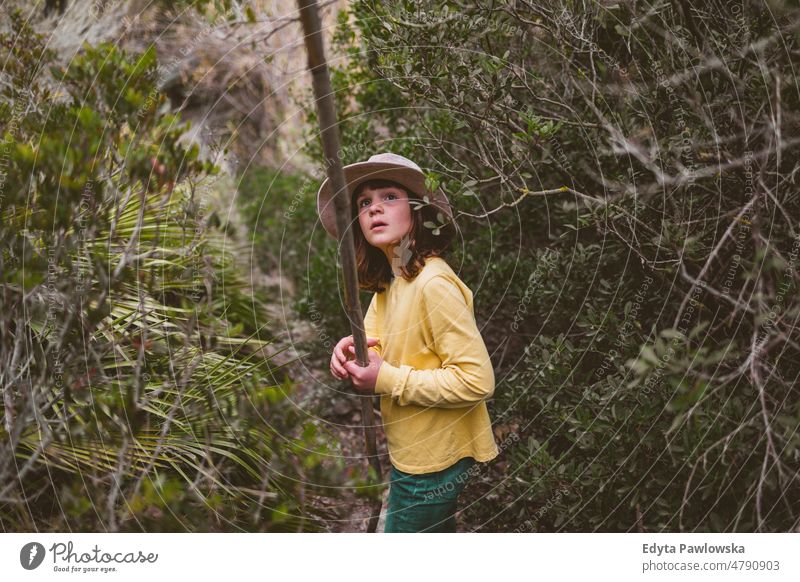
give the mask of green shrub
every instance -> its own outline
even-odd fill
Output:
[[[798,95],[785,80],[792,78],[790,53],[777,45],[797,46],[797,12],[781,4],[777,18],[751,2],[739,17],[724,9],[687,13],[671,5],[544,2],[525,6],[505,3],[385,2],[362,0],[342,18],[334,49],[350,60],[336,72],[336,89],[354,97],[339,104],[344,147],[396,151],[431,169],[454,203],[464,239],[450,261],[473,291],[478,319],[493,357],[498,385],[490,410],[498,433],[516,435],[493,468],[474,481],[475,502],[464,513],[468,523],[489,531],[784,531],[797,529],[800,404],[798,397],[797,260],[800,243],[793,220],[800,201],[790,188],[798,161],[791,125],[798,122]],[[781,102],[781,121],[768,112]],[[726,66],[708,65],[714,56]]]
[[[270,531],[320,528],[319,514],[305,502],[330,480],[320,463],[329,448],[313,424],[286,399],[294,384],[274,366],[263,296],[255,297],[222,231],[214,227],[205,188],[212,188],[216,169],[181,139],[186,127],[168,110],[156,84],[155,50],[129,56],[111,44],[87,46],[64,68],[54,66],[52,53],[19,13],[14,13],[10,31],[1,37],[4,67],[0,111],[4,168],[0,216],[0,348],[2,401],[0,405],[0,522],[4,531]]]

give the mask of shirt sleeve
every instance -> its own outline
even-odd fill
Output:
[[[373,294],[373,295],[364,318],[364,328],[367,339],[372,338],[380,338],[379,331],[377,308],[377,293]],[[382,347],[379,343],[377,346],[371,346],[367,349],[373,351],[382,357]]]
[[[487,350],[476,324],[472,307],[456,283],[441,275],[433,278],[423,286],[421,301],[422,311],[425,321],[421,322],[432,339],[434,349],[441,361],[441,368],[420,370],[407,365],[394,366],[385,361],[381,365],[376,383],[375,393],[388,394],[397,399],[399,405],[412,404],[431,407],[456,408],[472,406],[492,396],[495,386],[494,372]]]

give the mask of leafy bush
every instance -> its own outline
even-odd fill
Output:
[[[744,2],[736,12],[717,2],[702,13],[673,3],[523,3],[385,2],[361,0],[340,18],[335,49],[349,60],[335,75],[335,89],[354,95],[338,104],[344,147],[398,152],[429,168],[454,202],[464,241],[450,261],[476,294],[477,315],[495,362],[498,385],[491,411],[498,434],[515,435],[492,470],[476,479],[465,519],[481,529],[507,531],[789,531],[799,526],[800,401],[798,397],[797,262],[800,244],[794,219],[800,202],[796,194],[798,94],[789,82],[798,33],[797,10],[774,2],[775,16],[758,3]]]
[[[304,504],[309,494],[329,481],[321,463],[328,448],[314,426],[285,400],[294,384],[270,361],[275,354],[266,324],[265,299],[249,289],[235,254],[214,224],[206,189],[213,188],[214,167],[198,158],[198,150],[181,139],[186,127],[170,112],[156,86],[155,51],[128,56],[111,44],[88,46],[64,68],[53,66],[53,55],[18,13],[13,14],[11,31],[0,38],[5,64],[0,102],[4,175],[0,193],[0,294],[0,372],[2,390],[0,440],[0,519],[4,531],[198,531],[319,529],[319,515]]]
[[[310,354],[330,353],[336,340],[350,333],[349,325],[343,312],[338,280],[339,262],[336,243],[326,232],[319,221],[316,208],[316,195],[321,181],[314,177],[292,174],[263,167],[253,166],[239,179],[237,201],[249,230],[256,260],[265,272],[277,273],[289,280],[295,290],[295,295],[284,302],[285,307],[293,310],[294,314],[313,325],[315,333],[309,341],[300,340],[298,346]]]

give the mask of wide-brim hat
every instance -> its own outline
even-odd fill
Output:
[[[374,155],[364,162],[354,163],[343,168],[349,197],[363,181],[375,179],[384,179],[396,182],[405,187],[421,199],[427,196],[431,204],[443,213],[446,221],[452,219],[452,209],[448,200],[441,188],[437,188],[435,192],[428,189],[426,185],[426,176],[418,165],[405,157],[391,153],[382,153]],[[330,180],[326,178],[319,189],[317,197],[317,211],[323,226],[330,236],[337,238],[335,207],[333,200],[334,193],[331,187]]]

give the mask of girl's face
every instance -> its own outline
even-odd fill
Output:
[[[361,192],[356,200],[359,222],[363,234],[368,243],[384,251],[391,260],[390,250],[405,236],[410,232],[413,225],[410,205],[407,193],[396,186],[376,189],[365,189]]]

